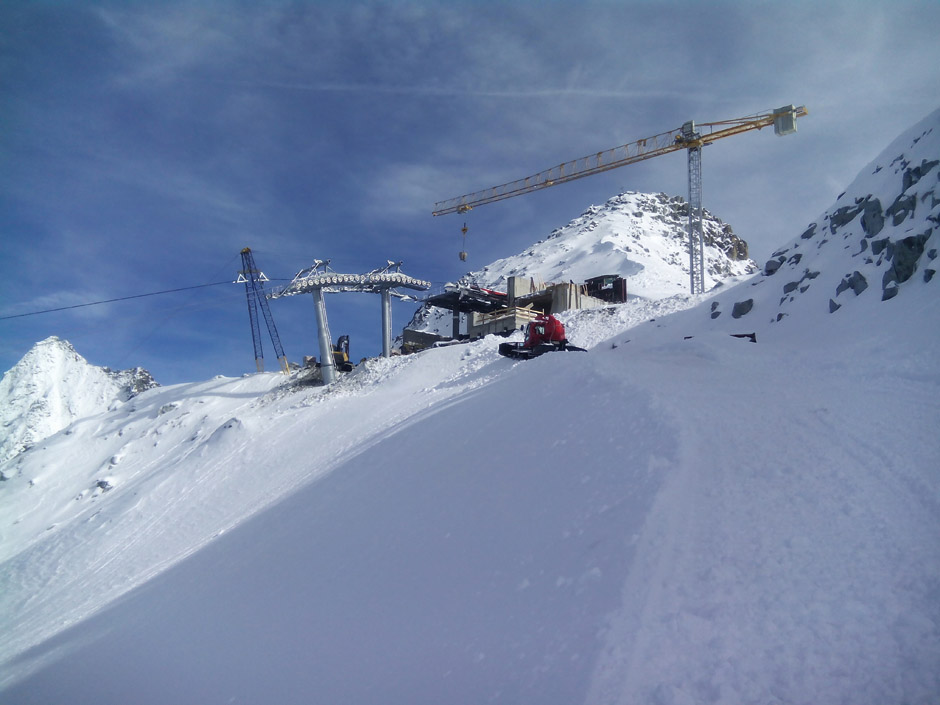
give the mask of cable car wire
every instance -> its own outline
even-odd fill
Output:
[[[4,316],[0,316],[0,320],[6,320],[16,318],[43,314],[116,302],[184,291],[226,284],[230,284],[233,282],[229,281],[217,282],[184,287],[116,298],[105,300],[84,303],[61,307]]]

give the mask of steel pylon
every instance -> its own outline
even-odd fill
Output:
[[[256,267],[250,248],[245,247],[241,252],[243,269],[238,273],[237,283],[245,283],[246,292],[254,351],[256,367],[259,372],[264,371],[263,354],[258,313],[259,309],[265,321],[274,349],[282,370],[285,374],[289,373],[289,367],[263,288],[263,283],[269,279]]]

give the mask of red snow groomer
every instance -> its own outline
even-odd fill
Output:
[[[571,345],[566,340],[564,325],[556,318],[549,314],[542,314],[526,325],[524,342],[500,343],[498,350],[500,355],[516,359],[530,359],[541,355],[547,352],[560,351],[585,351],[585,349]]]

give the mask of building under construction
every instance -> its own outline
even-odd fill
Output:
[[[530,277],[508,277],[505,292],[468,284],[448,285],[443,292],[429,296],[426,300],[427,305],[452,311],[452,329],[450,338],[440,335],[406,328],[403,333],[402,352],[413,352],[446,340],[476,339],[491,334],[506,334],[524,326],[541,314],[555,314],[570,310],[589,309],[625,302],[627,298],[626,280],[618,275],[601,275],[580,283],[571,282],[546,284]],[[462,322],[466,320],[466,333],[461,334]]]

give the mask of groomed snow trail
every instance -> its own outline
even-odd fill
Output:
[[[13,660],[21,678],[3,693],[19,703],[69,702],[292,702],[410,703],[709,703],[929,703],[939,689],[940,508],[936,493],[940,378],[922,363],[940,353],[932,327],[911,330],[886,306],[867,332],[846,342],[836,324],[827,333],[783,338],[762,331],[758,345],[697,324],[698,310],[619,334],[586,354],[555,354],[519,364],[495,357],[495,341],[442,350],[368,371],[384,384],[365,396],[352,385],[292,406],[292,414],[321,408],[319,431],[351,422],[351,415],[332,416],[330,408],[362,412],[358,398],[409,407],[315,481],[216,539],[101,612]],[[304,464],[312,445],[298,441],[279,449],[278,462]],[[937,321],[937,307],[924,292],[918,320]],[[106,677],[87,677],[105,663]]]
[[[934,591],[940,583],[940,559],[935,467],[924,464],[924,442],[936,453],[933,425],[940,416],[936,384],[872,385],[878,370],[819,369],[818,360],[802,357],[800,351],[769,348],[726,337],[662,344],[654,362],[647,354],[633,369],[639,379],[657,379],[656,398],[683,430],[679,463],[654,503],[623,591],[623,606],[611,623],[604,656],[599,660],[587,703],[757,703],[928,703],[940,690],[938,633],[940,610]],[[903,434],[879,435],[877,419],[895,414],[912,415]]]

